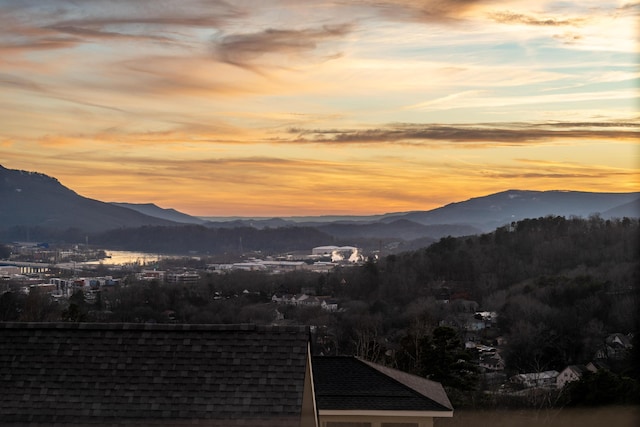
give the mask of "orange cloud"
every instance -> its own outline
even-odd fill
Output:
[[[579,26],[584,23],[584,18],[563,19],[559,19],[551,17],[536,17],[536,16],[517,13],[506,11],[508,12],[498,12],[490,14],[491,19],[499,23],[506,24],[520,24],[534,26],[550,26],[554,27],[565,26]]]
[[[381,15],[388,19],[399,20],[413,22],[449,22],[461,19],[476,8],[484,4],[489,3],[485,0],[394,0],[372,1],[363,0],[356,4],[376,10]]]

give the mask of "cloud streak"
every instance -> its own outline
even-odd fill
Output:
[[[550,17],[537,17],[518,13],[508,12],[499,12],[491,14],[490,17],[495,21],[502,24],[519,24],[531,26],[556,27],[572,26],[576,27],[581,25],[585,22],[583,18],[566,19],[558,19]]]
[[[489,2],[482,0],[398,0],[366,1],[366,0],[356,4],[373,9],[382,16],[388,19],[412,22],[420,22],[427,23],[440,22],[449,23],[463,18],[470,12],[476,8]]]
[[[254,69],[251,64],[263,56],[270,55],[300,56],[317,50],[320,44],[341,39],[351,31],[351,26],[347,24],[324,26],[317,28],[311,28],[296,30],[267,29],[259,32],[242,34],[233,34],[222,37],[220,41],[215,44],[214,49],[216,56],[220,61],[241,67]],[[330,57],[340,56],[333,53]]]
[[[125,1],[87,1],[80,4],[62,0],[51,0],[44,6],[36,2],[26,1],[12,7],[4,7],[5,12],[0,19],[0,38],[6,41],[0,44],[0,50],[24,51],[35,50],[68,49],[90,42],[125,41],[179,43],[186,33],[182,33],[176,29],[222,28],[227,22],[247,16],[245,12],[223,1],[208,1],[205,6],[192,1],[178,3],[167,0],[150,1],[146,0],[133,2]]]
[[[478,147],[494,144],[505,144],[524,145],[534,142],[555,142],[579,139],[600,139],[633,140],[640,138],[640,124],[633,122],[596,122],[590,123],[558,122],[548,123],[515,123],[493,124],[438,125],[400,124],[391,125],[381,128],[361,130],[315,129],[308,130],[293,128],[288,132],[295,135],[294,142],[305,142],[339,144],[407,144],[414,145],[427,144],[431,141],[460,143],[479,143]]]

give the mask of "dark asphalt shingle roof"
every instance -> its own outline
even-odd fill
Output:
[[[452,407],[444,390],[440,384],[423,378],[352,357],[314,357],[312,362],[317,410],[373,410],[396,411],[453,411]]]
[[[242,425],[241,420],[278,419],[281,426],[289,421],[298,426],[301,412],[309,335],[306,327],[278,327],[247,325],[167,325],[121,324],[23,323],[0,323],[0,423],[30,423],[61,424],[120,423],[138,420],[238,420],[238,425]]]

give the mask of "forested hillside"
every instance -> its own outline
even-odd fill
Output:
[[[468,311],[466,301],[476,301],[478,311],[497,311],[499,315],[499,330],[509,344],[505,352],[507,366],[515,371],[535,370],[540,368],[559,369],[568,364],[588,362],[607,334],[618,332],[628,333],[634,331],[637,312],[639,273],[638,221],[627,219],[607,221],[594,217],[587,220],[548,217],[521,221],[487,234],[465,238],[444,238],[427,248],[388,257],[358,270],[343,272],[347,286],[330,288],[353,300],[360,300],[369,307],[361,319],[375,325],[377,335],[407,335],[408,327],[419,322],[432,328],[444,321],[455,320],[456,314]],[[444,293],[449,299],[449,304],[442,304],[435,300]]]

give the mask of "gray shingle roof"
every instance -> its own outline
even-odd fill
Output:
[[[247,325],[157,325],[135,324],[9,323],[0,323],[0,424],[16,423],[69,424],[124,424],[144,420],[148,424],[174,419],[173,425],[190,420],[223,420],[209,425],[275,425],[299,425],[307,360],[309,333],[306,327],[278,327]]]
[[[372,410],[395,411],[440,411],[449,412],[453,410],[450,402],[444,390],[440,384],[423,378],[352,357],[314,357],[312,362],[317,410]]]

